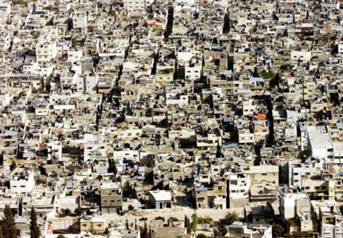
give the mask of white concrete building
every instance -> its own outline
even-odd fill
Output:
[[[239,143],[242,144],[251,144],[255,143],[255,137],[254,133],[252,133],[247,129],[241,129],[243,130],[239,130]]]
[[[5,24],[8,16],[11,10],[11,1],[7,1],[5,0],[0,2],[0,25],[1,25]]]
[[[166,93],[166,104],[169,105],[178,105],[180,107],[188,105],[189,101],[189,95],[185,94],[180,94],[176,92]]]
[[[37,62],[48,62],[52,60],[56,57],[58,52],[57,51],[56,43],[55,42],[41,41],[36,44],[36,56]]]
[[[151,203],[152,201],[153,206],[157,209],[170,208],[171,206],[171,202],[172,198],[171,193],[170,191],[160,190],[154,190],[156,191],[151,191],[149,192]]]
[[[315,170],[316,172],[316,168],[309,164],[301,164],[298,163],[294,164],[289,164],[289,169],[288,167],[289,175],[289,186],[294,187],[302,188],[303,184],[303,178],[306,177],[306,178],[311,175]]]
[[[296,209],[297,211],[296,205],[298,200],[304,199],[308,199],[308,196],[304,193],[296,193],[292,191],[290,192],[286,192],[280,191],[279,197],[280,201],[280,212],[282,216],[286,219],[294,218],[296,215]]]
[[[124,8],[125,8],[129,11],[139,12],[142,11],[146,10],[147,7],[152,4],[153,0],[124,0]]]
[[[299,62],[297,61],[303,62],[305,63],[310,61],[311,59],[311,51],[292,51],[291,54],[291,62],[294,64]]]
[[[98,157],[107,157],[106,146],[104,139],[99,136],[95,136],[90,134],[85,134],[84,139],[84,160],[85,162],[89,161],[92,162]]]
[[[338,52],[339,54],[343,54],[343,43],[339,43],[341,44],[338,44]]]
[[[16,193],[20,194],[25,193],[30,193],[33,189],[35,185],[34,174],[32,171],[30,172],[25,171],[21,169],[14,171],[14,172],[10,181],[10,187],[11,193]]]
[[[250,177],[242,173],[237,173],[235,174],[230,174],[228,178],[227,185],[228,194],[229,200],[229,206],[230,208],[241,207],[248,203],[249,198],[248,191],[249,193],[250,181]]]
[[[317,158],[323,161],[327,161],[326,162],[333,157],[333,148],[332,141],[329,135],[324,129],[319,127],[309,126],[307,129],[308,144],[308,148],[314,158]]]

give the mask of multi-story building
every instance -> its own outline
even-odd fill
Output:
[[[121,211],[122,207],[123,198],[122,189],[120,183],[112,182],[103,182],[100,187],[100,192],[101,208],[102,212],[107,213],[109,213]]]

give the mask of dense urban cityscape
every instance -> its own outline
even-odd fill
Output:
[[[343,0],[5,0],[0,0],[0,238],[28,237],[33,238],[221,238],[261,238],[286,237],[343,238]]]

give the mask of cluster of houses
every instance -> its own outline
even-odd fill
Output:
[[[21,237],[30,237],[29,216],[31,208],[36,210],[42,237],[53,238],[71,237],[152,238],[239,237],[243,238],[304,237],[343,238],[343,0],[243,0],[1,0],[0,8],[0,214],[8,204],[14,213]]]

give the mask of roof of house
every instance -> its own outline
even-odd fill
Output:
[[[149,192],[156,202],[157,201],[166,201],[171,200],[171,193],[170,191],[162,190],[154,190],[156,191],[151,191]]]

